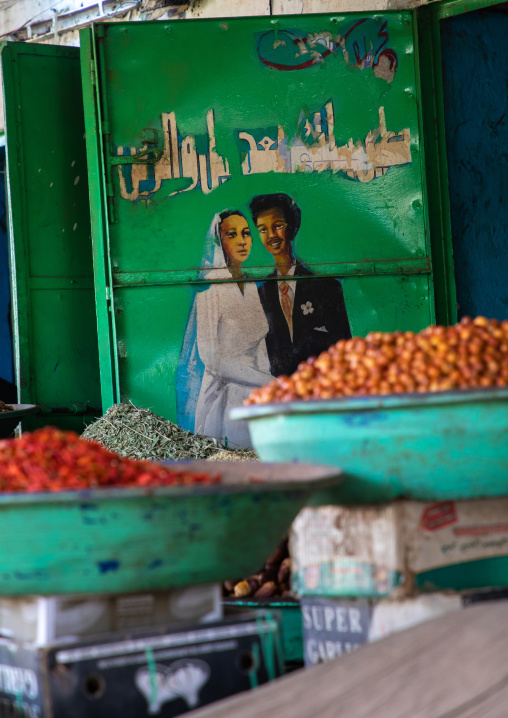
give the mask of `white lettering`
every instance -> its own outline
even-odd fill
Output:
[[[344,607],[336,607],[336,616],[337,632],[348,632],[348,627],[346,617],[346,613],[347,609]]]
[[[16,692],[13,689],[11,677],[12,675],[12,668],[4,665],[0,665],[0,687],[4,692],[12,694]]]
[[[318,641],[314,639],[309,639],[306,643],[307,658],[312,666],[321,662],[328,662],[345,654],[355,652],[361,644],[358,643],[334,641]]]
[[[350,608],[349,612],[350,632],[352,633],[356,632],[360,633],[362,632],[362,628],[360,620],[361,618],[361,611],[357,608]]]
[[[324,105],[321,111],[313,113],[313,120],[307,118],[300,136],[287,136],[282,126],[278,125],[277,138],[267,136],[257,143],[253,135],[241,130],[237,136],[249,146],[242,164],[243,175],[272,172],[300,173],[331,171],[333,173],[344,172],[353,179],[357,179],[362,182],[367,182],[384,175],[389,167],[411,163],[410,130],[406,129],[399,132],[387,131],[384,107],[379,107],[379,126],[367,133],[364,141],[353,142],[352,138],[342,146],[337,145],[334,132],[335,126],[335,113],[332,100]],[[322,115],[325,110],[326,120]]]
[[[324,630],[323,629],[323,624],[320,622],[319,617],[319,607],[315,606],[312,606],[312,612],[313,622],[315,630],[320,631]]]
[[[319,661],[319,653],[317,644],[317,640],[311,639],[307,641],[307,654],[312,665],[316,665]]]
[[[336,657],[335,644],[334,642],[330,641],[326,641],[325,644],[327,659],[327,660],[331,660],[335,658]]]
[[[35,699],[38,695],[38,683],[36,675],[33,670],[10,666],[4,664],[0,664],[0,691],[16,696],[20,696],[24,695],[30,699]]]
[[[327,662],[327,656],[324,644],[321,642],[318,643],[318,648],[319,656],[322,662]]]
[[[208,137],[208,153],[198,155],[194,136],[188,136],[180,140],[175,113],[163,113],[161,117],[164,134],[164,147],[157,161],[152,163],[154,178],[150,189],[141,189],[141,184],[148,181],[149,156],[153,148],[145,144],[139,149],[132,147],[129,154],[137,159],[130,166],[130,190],[127,185],[127,179],[123,163],[117,167],[122,197],[134,201],[140,196],[146,198],[160,189],[162,181],[181,178],[189,180],[188,187],[172,192],[170,196],[189,191],[199,186],[206,195],[230,178],[228,160],[221,157],[216,150],[214,110],[209,110],[206,117]],[[124,147],[117,147],[117,156],[124,156]],[[182,167],[180,172],[180,159]]]
[[[325,631],[333,631],[333,626],[335,613],[334,609],[330,606],[325,606],[324,611]]]
[[[313,628],[311,613],[310,612],[310,607],[306,605],[302,605],[302,612],[303,622],[304,628],[308,630]]]

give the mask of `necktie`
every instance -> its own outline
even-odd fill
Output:
[[[280,300],[282,309],[287,322],[288,326],[290,332],[291,340],[293,339],[293,329],[292,312],[293,306],[291,298],[289,294],[289,286],[286,281],[279,282]]]

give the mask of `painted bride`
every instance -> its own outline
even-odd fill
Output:
[[[251,447],[247,423],[229,420],[229,409],[241,405],[254,387],[261,386],[273,378],[270,373],[265,338],[268,331],[268,323],[262,308],[255,282],[245,281],[242,266],[249,256],[252,245],[251,233],[246,219],[240,211],[227,210],[215,216],[208,234],[203,273],[200,278],[213,283],[204,291],[198,292],[194,301],[186,332],[177,374],[178,413],[179,424],[197,433],[219,438],[227,438],[229,444],[235,447]]]

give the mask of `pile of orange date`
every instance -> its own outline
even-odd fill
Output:
[[[265,386],[254,390],[244,404],[249,405],[304,400],[412,393],[420,393],[508,386],[508,322],[482,317],[464,317],[459,324],[451,326],[431,326],[417,333],[410,331],[372,332],[364,338],[360,337],[339,341],[316,358],[312,357],[299,365],[297,371],[292,376],[280,376]]]

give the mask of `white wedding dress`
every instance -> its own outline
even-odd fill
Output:
[[[231,421],[229,417],[230,408],[242,405],[254,387],[262,386],[273,378],[270,373],[265,338],[268,331],[268,323],[262,307],[255,282],[245,282],[243,295],[236,282],[214,284],[196,296],[197,344],[199,355],[205,367],[198,399],[195,418],[195,433],[221,438],[227,437],[229,446],[247,448],[252,446],[246,421]],[[232,279],[229,270],[225,267],[209,271],[204,279]]]

